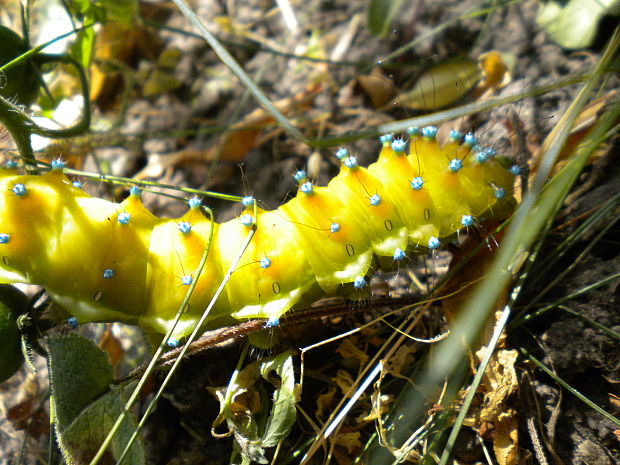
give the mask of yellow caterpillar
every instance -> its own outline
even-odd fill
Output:
[[[189,199],[189,209],[180,219],[157,218],[143,207],[138,187],[131,187],[129,198],[118,204],[90,196],[72,184],[62,172],[63,164],[57,161],[45,175],[21,175],[13,165],[0,170],[0,282],[42,284],[52,298],[80,322],[119,321],[139,325],[152,332],[165,334],[172,322],[206,248],[210,254],[184,314],[173,335],[176,339],[188,335],[208,304],[250,228],[256,227],[256,234],[205,323],[207,327],[217,327],[237,319],[266,318],[274,322],[295,305],[345,286],[366,287],[368,274],[383,263],[390,265],[411,255],[436,249],[458,231],[466,229],[486,217],[505,218],[513,208],[512,188],[517,166],[506,168],[494,157],[494,150],[479,147],[473,135],[453,132],[443,148],[437,143],[435,127],[411,128],[408,153],[405,141],[382,135],[382,149],[377,161],[365,169],[343,148],[335,154],[342,162],[340,173],[325,187],[314,186],[301,170],[294,175],[299,187],[297,196],[274,211],[255,210],[253,198],[244,198],[245,211],[236,219],[217,225],[202,213],[198,197]]]

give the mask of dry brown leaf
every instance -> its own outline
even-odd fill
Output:
[[[385,414],[389,413],[391,404],[394,402],[394,396],[387,394],[381,394],[377,391],[374,391],[371,397],[372,401],[372,407],[371,411],[367,414],[363,414],[359,416],[356,420],[357,423],[360,424],[366,423],[372,421],[378,420]]]
[[[517,389],[518,385],[514,364],[517,358],[517,351],[500,349],[492,356],[479,389],[484,395],[482,405],[475,407],[463,423],[476,428],[482,437],[486,428],[492,425],[494,433],[494,448],[499,465],[515,465],[517,460],[518,440],[517,421],[516,412],[507,406],[507,402]],[[489,248],[482,248],[475,257],[467,262],[463,270],[457,274],[458,279],[453,279],[445,291],[447,293],[463,289],[474,280],[484,278],[491,262],[494,251]],[[485,355],[486,347],[481,344],[490,339],[495,328],[496,322],[501,312],[497,311],[488,318],[478,342],[476,360],[471,356],[470,361],[472,372]],[[449,321],[453,320],[472,289],[468,289],[442,301],[442,305]],[[468,241],[466,246],[461,248],[460,253],[466,256],[470,247],[476,246]],[[502,296],[495,308],[503,308],[506,295]],[[505,335],[501,336],[497,347],[504,347]]]
[[[104,24],[97,34],[95,42],[93,65],[91,67],[90,99],[105,110],[113,108],[118,102],[119,90],[122,86],[123,79],[121,74],[115,67],[110,68],[106,63],[116,63],[132,69],[142,59],[154,61],[160,53],[162,48],[162,40],[147,28],[136,24],[129,24],[114,22],[109,22]]]
[[[502,56],[496,49],[488,52],[484,53],[479,56],[479,65],[483,74],[483,78],[480,84],[484,87],[498,87],[502,82],[508,70],[508,67],[504,61]]]
[[[262,108],[258,108],[249,114],[241,121],[231,126],[214,147],[206,152],[207,162],[216,159],[231,161],[239,161],[244,159],[250,149],[254,147],[255,142],[264,129],[276,124],[274,118]],[[290,98],[285,98],[273,104],[285,116],[302,113],[308,109],[316,96],[322,89],[322,84],[318,83],[310,85],[302,92]]]
[[[362,433],[355,431],[357,432],[350,432],[340,433],[336,435],[335,441],[338,446],[344,447],[349,455],[350,455],[361,449],[362,445],[360,439]]]
[[[332,379],[338,386],[342,392],[345,396],[349,391],[354,382],[353,378],[347,371],[343,370],[338,370],[336,376]]]
[[[33,398],[28,398],[10,407],[8,410],[6,418],[11,422],[16,430],[22,430],[28,427],[28,419],[29,419],[39,403],[37,399]]]
[[[356,81],[364,93],[364,94],[368,96],[374,108],[380,108],[393,98],[395,86],[393,82],[383,73],[382,69],[377,67],[372,70],[370,74],[358,77]]]
[[[590,132],[607,106],[611,104],[617,100],[617,91],[613,90],[600,98],[591,102],[583,108],[578,116],[564,145],[556,161],[554,172],[555,174],[564,165],[566,161]],[[557,124],[536,152],[530,162],[530,180],[533,180],[535,174],[540,164],[542,157],[547,151],[551,143],[556,138],[559,129]],[[594,163],[608,152],[608,144],[602,144],[598,149],[593,152],[588,162],[590,164]]]
[[[461,98],[474,87],[483,74],[477,64],[469,58],[465,58],[442,63],[434,66],[422,74],[411,89],[404,92],[379,109],[380,111],[389,110],[395,105],[399,105],[416,110],[432,111],[450,105]]]
[[[518,423],[516,411],[511,409],[507,412],[503,413],[493,422],[495,429],[495,436],[493,442],[493,447],[497,461],[499,465],[514,465],[517,463],[518,441]]]
[[[473,89],[467,95],[467,101],[472,101],[481,102],[490,99],[497,95],[497,91],[503,88],[512,82],[512,76],[510,71],[516,58],[510,55],[501,53],[495,50],[483,53],[478,58],[478,65],[480,78]],[[471,130],[471,127],[476,125],[475,119],[470,115],[445,122],[440,129],[439,138],[443,129],[445,132],[447,138],[450,128],[465,132]]]
[[[481,386],[486,391],[480,416],[480,420],[489,422],[493,421],[506,411],[506,403],[510,396],[518,389],[518,383],[514,365],[518,356],[517,350],[499,350],[492,356],[485,372]],[[477,352],[478,359],[482,359],[484,356],[485,349],[483,348]]]
[[[358,360],[362,366],[367,362],[369,358],[367,354],[356,346],[357,338],[352,337],[346,339],[337,347],[336,352],[340,354],[343,358],[348,359],[352,358]]]
[[[389,373],[396,376],[400,376],[403,371],[409,366],[410,366],[414,359],[412,355],[416,351],[414,346],[401,345],[393,355],[387,361],[385,365],[385,370]]]
[[[49,434],[49,430],[50,423],[48,414],[45,409],[40,408],[41,401],[39,397],[28,397],[10,407],[6,415],[6,419],[11,423],[16,430],[28,430],[28,434],[37,439],[43,435]]]
[[[252,415],[262,410],[262,405],[260,395],[257,390],[249,390],[236,393],[233,397],[233,401],[229,404],[230,411],[236,414],[247,415]]]
[[[143,84],[142,91],[142,96],[149,98],[170,92],[181,87],[182,83],[170,72],[154,68],[148,75]]]
[[[146,166],[138,173],[134,177],[139,180],[151,178],[159,178],[168,170],[181,165],[198,163],[203,164],[217,160],[237,162],[243,160],[249,151],[254,148],[264,130],[276,124],[273,117],[260,107],[251,112],[241,121],[229,127],[226,133],[222,134],[213,145],[205,150],[184,150],[158,157],[150,157]],[[302,113],[308,109],[322,88],[322,84],[312,84],[296,96],[278,101],[274,105],[283,115],[297,114]]]
[[[505,86],[511,82],[511,76],[509,72],[509,67],[501,53],[495,50],[483,53],[478,58],[478,63],[481,73],[481,78],[475,88],[471,95],[471,100],[484,100],[489,97],[497,90]]]
[[[316,418],[322,418],[325,411],[329,411],[333,408],[335,398],[336,388],[332,386],[330,386],[327,392],[320,394],[317,399],[317,407],[315,413]]]
[[[508,406],[508,401],[518,388],[518,383],[514,366],[516,362],[518,354],[516,350],[499,350],[491,357],[479,388],[484,394],[482,405],[471,412],[464,423],[469,426],[477,428],[480,435],[483,436],[491,423],[493,427],[493,446],[499,465],[515,465],[517,460],[518,442],[518,418],[516,410]],[[475,354],[480,361],[484,358],[486,348],[483,347]]]
[[[359,438],[359,433],[355,432],[346,432],[344,433],[339,433],[335,438],[335,442],[339,447],[333,448],[333,457],[335,458],[338,465],[349,465],[356,462],[355,458],[359,455],[362,447]]]
[[[107,353],[110,363],[114,367],[116,367],[120,361],[124,353],[120,340],[113,335],[110,329],[110,325],[106,325],[106,329],[101,338],[98,345],[100,349],[101,349]]]

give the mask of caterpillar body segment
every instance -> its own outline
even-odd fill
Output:
[[[165,334],[174,318],[187,292],[188,287],[193,281],[204,251],[209,248],[209,259],[202,270],[188,304],[187,312],[183,314],[176,328],[175,338],[179,338],[191,332],[197,320],[213,296],[222,276],[221,265],[216,249],[210,240],[217,237],[219,225],[203,215],[198,202],[194,204],[181,218],[174,220],[160,219],[153,228],[149,243],[149,257],[146,269],[145,310],[141,316],[140,325],[160,333]],[[211,318],[213,322],[219,321],[224,324],[231,319],[228,313],[229,304],[224,294],[218,300],[218,305],[213,309]]]
[[[0,282],[23,282],[43,285],[54,300],[77,318],[80,323],[92,321],[121,321],[142,326],[156,332],[165,333],[188,289],[181,283],[184,276],[193,273],[210,237],[210,229],[219,226],[210,221],[197,209],[191,209],[179,220],[191,222],[193,234],[185,236],[178,230],[177,221],[158,218],[145,209],[139,197],[131,196],[119,204],[92,197],[73,186],[61,171],[51,171],[40,176],[18,176],[14,170],[0,170],[1,214],[1,228],[9,238],[1,251]],[[199,314],[212,296],[221,274],[217,259],[211,259],[205,268],[189,304]],[[178,327],[180,334],[188,334],[198,318],[194,314],[184,314]],[[24,184],[28,193],[20,198],[13,195],[11,189],[14,184]],[[221,300],[224,320],[230,321],[227,302]],[[222,316],[214,313],[213,320]]]
[[[314,276],[308,260],[306,251],[299,244],[295,226],[288,218],[277,210],[265,211],[259,209],[256,220],[256,234],[246,250],[236,271],[232,275],[226,289],[234,318],[258,317],[278,317],[306,295],[319,295]],[[217,243],[217,249],[221,258],[221,262],[230,264],[238,251],[238,246],[246,236],[249,227],[238,220],[233,220],[220,225]]]
[[[210,253],[173,338],[178,339],[190,333],[211,299],[251,228],[257,227],[254,238],[207,319],[206,327],[215,328],[242,318],[265,318],[273,322],[294,306],[347,286],[360,289],[367,285],[366,276],[381,264],[398,262],[408,256],[436,249],[458,231],[470,226],[483,217],[503,218],[515,204],[511,195],[514,175],[494,158],[492,151],[478,147],[472,135],[453,134],[442,148],[435,140],[436,129],[411,130],[408,155],[405,142],[386,135],[381,138],[382,148],[377,161],[365,169],[343,148],[336,153],[342,164],[340,173],[325,187],[313,186],[302,171],[295,174],[299,187],[296,197],[272,212],[254,208],[253,201],[242,200],[245,210],[238,218],[218,225],[202,214],[199,199],[189,199],[190,209],[179,219],[156,218],[141,204],[139,188],[132,188],[130,197],[118,204],[91,197],[69,181],[58,167],[40,176],[20,175],[15,167],[0,169],[0,282],[21,282],[45,285],[49,294],[81,323],[91,321],[120,321],[139,325],[152,332],[166,334],[189,287],[197,277],[197,268],[205,249]]]

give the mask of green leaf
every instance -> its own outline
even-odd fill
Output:
[[[402,3],[402,0],[369,0],[367,19],[369,32],[374,36],[377,36],[381,37],[386,35],[394,18],[398,11]]]
[[[109,393],[110,385],[113,380],[113,371],[107,359],[107,355],[90,340],[75,334],[70,334],[65,336],[55,335],[47,338],[49,367],[52,392],[51,404],[60,447],[66,461],[70,464],[88,463],[95,454],[125,405],[124,389],[115,386]],[[110,451],[114,459],[118,459],[137,424],[135,417],[130,414],[123,423],[111,446]],[[127,465],[137,465],[145,463],[142,442],[135,442],[130,451],[128,458],[123,463]]]
[[[83,29],[78,33],[75,41],[71,47],[70,53],[73,58],[80,63],[80,64],[84,69],[88,69],[92,59],[95,36],[94,28],[88,27]],[[85,25],[92,24],[92,21],[85,21]]]
[[[70,464],[88,463],[94,456],[98,450],[100,445],[105,439],[116,419],[122,413],[125,403],[124,389],[113,387],[111,392],[98,399],[82,411],[80,415],[59,435],[59,441],[65,460]],[[129,439],[137,426],[137,421],[133,415],[128,415],[121,425],[108,450],[115,462],[119,459]],[[123,465],[139,465],[145,463],[144,445],[139,438],[133,445],[123,461]],[[126,388],[127,393],[131,393],[130,389]]]
[[[89,0],[75,0],[70,4],[70,8],[82,19],[82,23],[85,29],[80,30],[71,49],[71,56],[75,59],[86,69],[90,66],[94,50],[95,32],[92,25],[98,23],[102,23],[108,21],[115,21],[127,24],[134,21],[137,11],[137,2],[134,0],[103,0],[94,2]]]
[[[0,25],[0,66],[4,66],[9,63],[13,63],[12,68],[6,68],[0,72],[0,95],[6,98],[26,106],[30,105],[36,98],[39,92],[40,87],[36,71],[30,59],[25,58],[28,51],[28,47],[24,40],[16,33],[10,29]],[[22,60],[16,62],[19,57]]]
[[[84,15],[91,9],[92,5],[92,4],[91,0],[73,0],[68,3],[69,8],[83,15]]]
[[[65,336],[58,335],[50,336],[47,340],[49,356],[48,360],[52,392],[56,415],[56,422],[60,432],[69,426],[77,416],[97,398],[107,391],[109,386],[113,379],[112,369],[108,362],[106,354],[91,341],[75,334],[70,334]]]
[[[620,11],[620,0],[571,0],[567,2],[561,2],[550,0],[540,5],[536,20],[537,24],[548,33],[553,40],[563,47],[569,49],[576,49],[590,46],[595,38],[599,21],[604,15],[618,15]]]
[[[213,424],[215,428],[225,419],[230,432],[234,433],[236,444],[244,464],[252,462],[268,463],[265,453],[265,448],[273,447],[288,434],[296,418],[295,398],[295,383],[292,356],[287,352],[265,360],[252,363],[236,374],[227,388],[212,390],[220,402],[220,414]],[[271,408],[268,415],[264,391],[259,384],[260,376],[275,387]]]
[[[138,2],[135,0],[106,0],[102,2],[102,4],[107,21],[114,21],[129,24],[133,22],[136,16],[138,9]]]
[[[262,438],[262,447],[271,447],[276,446],[279,441],[286,437],[295,421],[296,415],[296,408],[295,383],[292,357],[290,353],[284,353],[278,355],[270,360],[261,364],[260,372],[264,379],[270,382],[276,386],[273,398],[273,403],[269,417]],[[276,381],[272,379],[272,371],[279,377]]]
[[[181,87],[182,83],[171,73],[157,69],[153,69],[152,71],[144,82],[142,93],[144,97],[151,98],[172,91]]]

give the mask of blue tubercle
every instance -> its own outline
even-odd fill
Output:
[[[477,144],[477,140],[473,133],[466,133],[463,140],[463,145],[470,147],[472,147],[476,145]]]
[[[296,182],[301,183],[307,180],[307,176],[304,170],[297,170],[299,171],[295,172],[293,176]]]
[[[62,171],[65,167],[65,162],[59,159],[56,159],[51,162],[51,166],[52,170],[58,171]]]
[[[311,182],[304,182],[299,188],[302,193],[309,195],[313,193],[313,186]]]
[[[131,196],[134,197],[140,197],[141,193],[141,189],[137,186],[133,185],[134,186],[131,186],[129,191]]]
[[[394,152],[398,153],[402,153],[405,151],[406,143],[404,140],[400,139],[396,140],[394,140],[391,145]]]
[[[406,258],[406,254],[402,249],[398,248],[397,247],[394,251],[393,258],[395,261],[400,261]]]
[[[367,282],[364,277],[360,276],[357,276],[354,280],[353,285],[355,289],[359,289],[363,288],[367,286]]]
[[[423,188],[424,182],[422,178],[423,177],[416,177],[412,179],[410,184],[412,189],[415,190],[419,190]]]
[[[10,239],[10,235],[8,234],[3,233],[1,234],[0,235],[0,244],[5,244],[9,243]]]
[[[14,194],[18,196],[22,196],[26,195],[27,191],[25,185],[21,183],[18,183],[13,186],[11,190]]]
[[[15,160],[7,160],[5,164],[5,168],[10,169],[12,169],[17,168],[18,164]]]
[[[461,160],[457,158],[450,160],[449,165],[449,170],[454,173],[458,172],[463,166],[463,164]]]
[[[487,155],[488,158],[492,158],[496,156],[497,153],[495,149],[488,147],[489,148],[485,148],[484,150]]]
[[[474,219],[472,215],[463,215],[461,219],[461,223],[463,225],[461,226],[468,227],[474,224]]]
[[[119,223],[123,225],[127,225],[129,223],[131,216],[131,214],[125,212],[121,212],[120,214],[119,212],[117,219]]]
[[[476,161],[479,163],[485,163],[489,158],[489,153],[488,153],[486,148],[480,147],[476,151],[475,155]]]
[[[357,161],[355,156],[351,156],[344,159],[343,164],[348,168],[353,170],[354,169],[358,167]]]
[[[82,182],[78,180],[74,180],[72,183],[72,185],[76,188],[81,189],[83,186]]]
[[[425,139],[434,140],[438,131],[438,128],[434,126],[427,126],[422,129],[422,135]]]
[[[519,176],[522,172],[520,165],[514,164],[509,167],[509,171],[512,175],[517,176]]]
[[[261,259],[259,263],[260,264],[260,268],[266,269],[266,268],[270,267],[271,263],[271,261],[269,258],[265,257]]]
[[[274,328],[279,326],[280,324],[280,320],[278,317],[272,316],[271,317],[270,316],[265,324],[266,329],[267,328]]]
[[[434,236],[431,236],[428,241],[428,246],[427,244],[428,249],[433,250],[434,250],[440,247],[440,242],[438,238]]]
[[[349,151],[347,148],[343,147],[336,151],[335,156],[341,161],[345,159],[349,156]]]
[[[339,231],[340,231],[340,226],[338,223],[334,222],[330,225],[330,231],[331,233],[335,233]]]
[[[407,129],[406,131],[409,136],[416,136],[420,134],[420,128],[416,126],[412,126],[408,128]]]
[[[460,143],[460,142],[462,138],[463,137],[461,132],[457,130],[454,129],[450,131],[449,137],[452,142],[456,143]]]
[[[239,217],[239,219],[240,223],[248,227],[253,225],[254,220],[251,214],[244,214]]]
[[[112,279],[115,275],[115,271],[112,269],[104,269],[103,274],[103,278],[108,279]]]
[[[393,134],[384,134],[379,137],[380,142],[384,145],[388,145],[392,143],[393,139]]]
[[[254,198],[251,196],[246,196],[242,198],[241,202],[244,207],[248,207],[253,205],[254,203]]]
[[[370,200],[370,205],[372,206],[376,206],[380,204],[381,202],[381,197],[377,194],[375,194],[371,196],[369,200]]]
[[[496,199],[501,199],[505,197],[506,193],[505,189],[501,187],[495,187],[494,190],[494,195]]]
[[[182,285],[187,285],[187,286],[191,285],[193,281],[193,277],[190,275],[184,275],[186,276],[182,276],[181,281]]]
[[[172,338],[171,338],[166,341],[166,345],[170,348],[178,348],[180,344],[179,340]]]
[[[197,197],[192,197],[188,200],[188,204],[191,209],[196,209],[200,207],[201,205],[201,199],[200,199]]]
[[[179,223],[178,226],[179,231],[184,235],[186,235],[190,233],[191,231],[191,224],[188,222],[184,221]]]
[[[69,327],[73,329],[77,329],[79,325],[78,322],[77,318],[73,317],[71,317],[67,319],[66,322]]]

